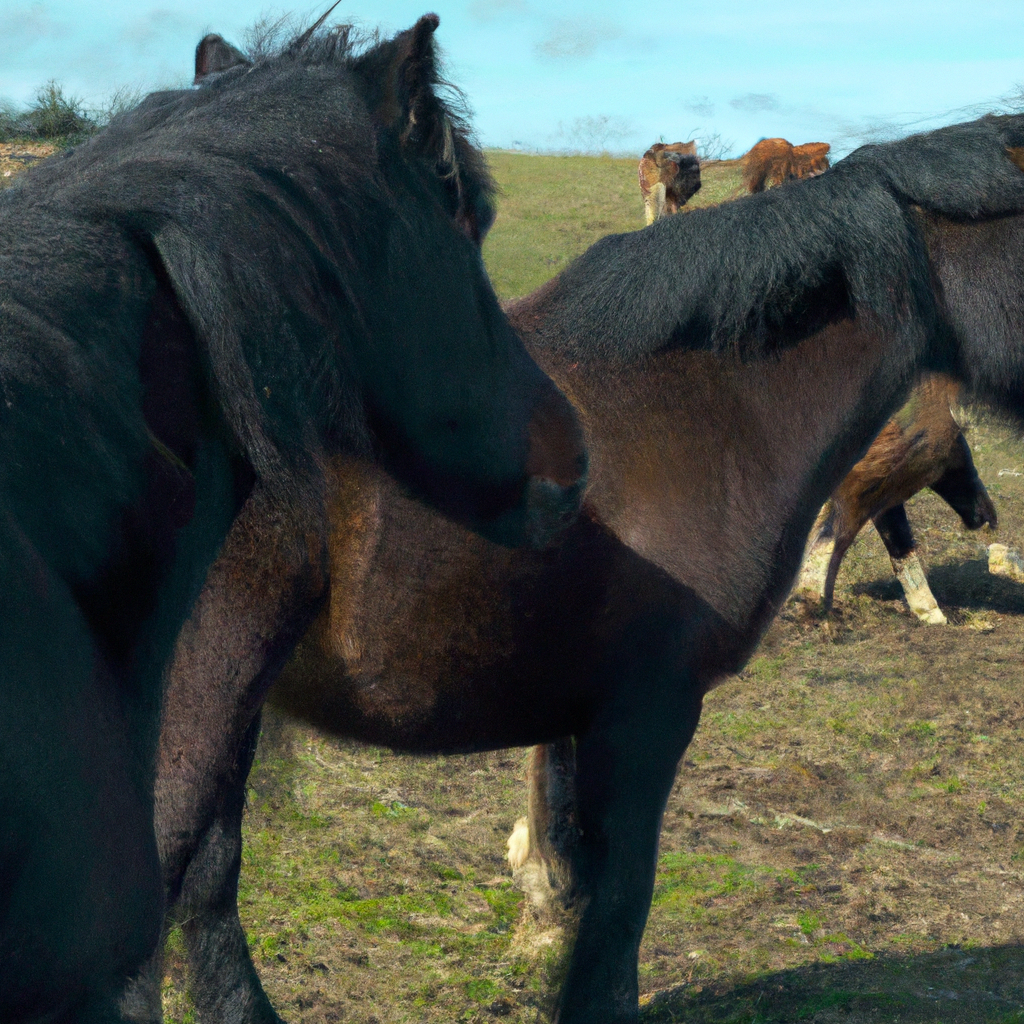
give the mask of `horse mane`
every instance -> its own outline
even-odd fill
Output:
[[[985,218],[1021,212],[1024,207],[1024,181],[1019,162],[1022,156],[1009,152],[1024,147],[1024,114],[1012,115],[987,115],[977,120],[907,137],[893,142],[860,147],[839,163],[847,165],[870,165],[884,180],[888,188],[902,200],[933,213],[957,220]]]
[[[137,107],[120,115],[88,145],[102,148],[105,135],[109,144],[120,144],[123,138],[154,129],[161,123],[203,103],[205,93],[211,99],[248,87],[245,79],[253,75],[264,89],[273,83],[287,88],[289,78],[296,78],[296,69],[327,69],[354,73],[360,80],[367,106],[397,107],[414,88],[421,100],[401,138],[402,144],[433,165],[434,172],[449,192],[453,215],[475,242],[481,242],[497,215],[494,205],[497,187],[470,124],[471,112],[465,94],[445,76],[444,63],[435,45],[426,48],[414,63],[415,80],[389,81],[387,71],[410,43],[411,29],[384,40],[376,30],[368,33],[350,24],[322,25],[322,18],[309,27],[295,27],[289,17],[260,22],[250,28],[244,52],[224,44],[239,55],[240,62],[213,75],[199,89],[160,91],[144,98]]]
[[[850,175],[825,175],[658,222],[641,231],[608,236],[600,240],[549,283],[507,309],[521,331],[537,326],[537,342],[572,357],[594,352],[606,358],[634,360],[661,348],[734,349],[744,356],[758,356],[802,339],[833,320],[869,312],[894,327],[929,308],[928,268],[921,246],[915,244],[917,228],[897,202],[867,172]]]
[[[543,288],[507,307],[521,331],[535,331],[537,343],[572,356],[590,353],[629,361],[666,346],[737,351],[742,357],[756,357],[794,343],[838,318],[870,316],[883,328],[907,339],[935,338],[940,325],[931,287],[931,274],[916,207],[958,218],[988,217],[1024,211],[1024,178],[1013,150],[1024,142],[1024,115],[987,118],[887,144],[864,147],[820,176],[656,223],[644,230],[602,238]]]

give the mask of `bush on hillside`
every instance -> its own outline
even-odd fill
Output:
[[[99,120],[88,112],[80,99],[65,94],[62,87],[52,79],[38,91],[35,102],[26,109],[20,110],[14,105],[6,102],[0,103],[0,141],[24,140],[28,139],[72,143],[95,132],[101,126]]]

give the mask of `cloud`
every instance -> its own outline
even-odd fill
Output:
[[[140,50],[147,49],[152,43],[164,40],[170,36],[187,33],[191,28],[190,23],[179,16],[176,12],[166,9],[157,9],[149,11],[145,16],[128,22],[119,34],[123,41]]]
[[[601,43],[622,36],[622,29],[610,22],[596,22],[580,19],[558,21],[553,26],[549,37],[535,46],[536,53],[543,58],[562,61],[584,59],[593,55]]]
[[[684,108],[702,117],[712,117],[715,113],[715,106],[708,96],[704,95],[703,96],[695,97],[684,103]]]
[[[779,110],[779,103],[777,97],[772,94],[749,93],[730,100],[730,106],[737,110],[747,113],[754,113]]]
[[[27,42],[33,42],[42,38],[58,39],[72,34],[68,24],[54,19],[43,3],[35,3],[20,9],[10,10],[0,15],[0,36],[9,47],[16,43],[23,46]]]
[[[468,8],[469,17],[473,20],[480,22],[491,22],[505,16],[526,14],[529,8],[525,0],[472,0]]]

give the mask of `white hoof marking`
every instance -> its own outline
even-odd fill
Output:
[[[528,819],[524,817],[517,820],[512,833],[507,841],[508,852],[507,859],[513,871],[519,869],[526,863],[529,853],[529,830]]]

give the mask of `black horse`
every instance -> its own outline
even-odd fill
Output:
[[[334,506],[362,528],[338,533],[331,550],[329,603],[270,693],[274,704],[336,734],[414,752],[460,752],[541,743],[532,799],[535,847],[567,860],[580,908],[579,929],[559,1003],[558,1021],[621,1024],[637,1017],[637,954],[651,898],[662,809],[708,690],[745,663],[788,593],[817,510],[904,399],[922,368],[950,373],[973,395],[1024,419],[1024,116],[975,122],[859,151],[820,177],[600,241],[550,284],[512,306],[510,315],[533,353],[579,408],[592,458],[591,481],[580,519],[544,552],[510,551],[489,543],[405,497],[386,474],[362,461],[335,461]],[[192,991],[202,1020],[277,1022],[252,967],[235,905],[244,786],[259,728],[245,679],[231,680],[221,632],[199,622],[177,650],[167,698],[158,785],[158,828],[169,890],[188,946]],[[233,621],[232,564],[219,561],[204,599],[209,623]],[[204,699],[213,683],[221,706]]]
[[[158,943],[163,888],[153,828],[153,770],[164,668],[204,577],[238,514],[266,541],[281,515],[298,524],[297,542],[280,548],[275,583],[288,597],[288,614],[265,647],[279,662],[319,609],[326,589],[325,464],[332,455],[380,458],[417,492],[502,543],[543,542],[575,513],[586,461],[576,415],[513,334],[483,271],[477,241],[493,217],[490,180],[458,114],[439,98],[433,38],[435,15],[392,39],[356,53],[343,31],[303,35],[279,53],[250,63],[212,38],[201,47],[210,81],[203,89],[154,94],[83,147],[29,172],[0,199],[0,949],[0,1020],[6,1022],[120,1020],[113,1001]]]

